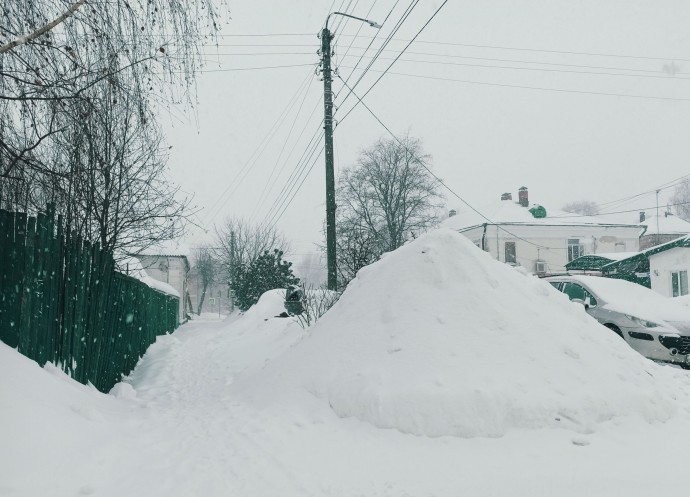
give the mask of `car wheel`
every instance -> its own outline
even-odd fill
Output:
[[[604,326],[610,329],[620,336],[622,338],[624,338],[623,335],[622,331],[616,325],[609,323],[605,323]]]

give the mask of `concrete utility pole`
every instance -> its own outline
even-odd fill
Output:
[[[336,242],[335,213],[336,209],[335,196],[334,168],[332,111],[333,106],[332,95],[331,52],[331,43],[332,35],[326,25],[321,33],[322,70],[324,87],[324,119],[325,141],[325,165],[326,187],[326,237],[327,259],[327,285],[329,290],[337,290],[336,252]]]
[[[336,241],[335,212],[336,214],[334,167],[333,138],[333,105],[331,58],[332,52],[331,41],[333,36],[328,28],[328,21],[331,15],[339,15],[366,22],[371,26],[380,29],[380,25],[372,21],[340,12],[333,12],[327,17],[324,28],[321,32],[321,43],[322,71],[324,87],[324,121],[325,143],[326,203],[326,238],[327,260],[327,286],[329,290],[337,290]]]

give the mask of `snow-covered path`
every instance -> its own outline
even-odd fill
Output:
[[[18,453],[2,452],[0,495],[35,496],[103,495],[181,496],[444,496],[471,495],[647,496],[682,490],[684,483],[671,477],[653,476],[660,467],[664,475],[683,475],[690,423],[682,418],[653,426],[639,420],[614,421],[593,435],[579,435],[563,430],[517,431],[496,439],[427,438],[376,428],[361,421],[339,418],[317,400],[267,406],[254,405],[242,391],[241,383],[303,336],[302,329],[274,319],[257,331],[257,322],[203,321],[186,325],[172,336],[163,337],[150,350],[130,380],[137,394],[121,385],[117,398],[75,387],[57,374],[51,378],[62,389],[62,401],[68,412],[52,412],[52,417],[34,413],[36,425],[19,427],[23,433],[9,433],[7,422],[3,426],[4,437],[11,436]],[[32,376],[48,375],[27,361]]]

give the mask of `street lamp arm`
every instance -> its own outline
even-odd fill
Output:
[[[382,26],[375,22],[370,20],[351,15],[346,13],[338,12],[331,12],[327,17],[326,21],[325,28],[328,29],[328,23],[330,16],[335,15],[339,15],[361,21],[366,23],[375,28],[380,29]]]

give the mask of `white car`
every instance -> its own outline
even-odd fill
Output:
[[[680,365],[686,369],[690,369],[690,309],[643,286],[622,280],[603,277],[570,275],[543,278],[558,290],[566,294],[573,301],[583,305],[587,313],[623,338],[631,347],[649,359]]]

